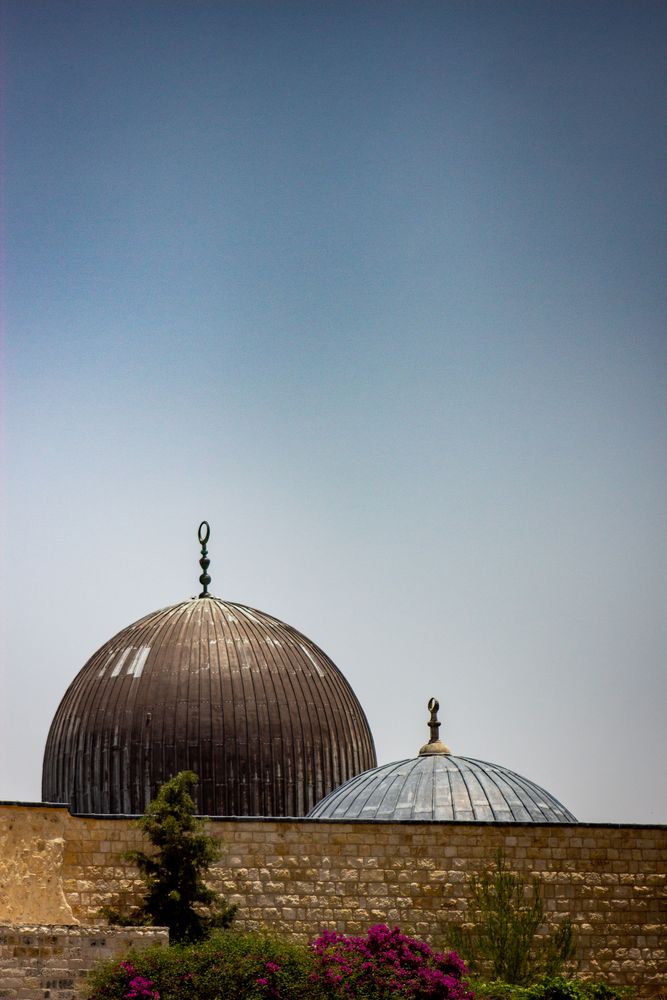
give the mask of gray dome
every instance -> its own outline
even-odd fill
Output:
[[[544,789],[525,778],[503,767],[474,759],[452,755],[448,747],[439,740],[438,701],[432,698],[429,702],[431,739],[421,749],[417,757],[369,769],[331,792],[310,811],[307,818],[377,821],[446,821],[576,823],[576,817]]]
[[[443,754],[417,757],[371,769],[351,779],[320,801],[307,816],[313,819],[377,820],[403,821],[426,820],[444,821],[573,823],[578,821],[558,800],[536,784],[503,767],[469,758]]]

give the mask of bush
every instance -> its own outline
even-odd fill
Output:
[[[457,955],[435,953],[426,943],[404,936],[399,930],[380,925],[370,929],[366,937],[350,937],[325,930],[310,947],[267,934],[245,933],[234,930],[215,935],[205,942],[168,948],[152,947],[140,953],[132,952],[124,961],[107,963],[92,975],[88,989],[89,1000],[336,1000],[340,998],[364,1000],[472,1000],[472,994],[462,980],[466,967]]]
[[[465,957],[475,973],[490,973],[496,979],[512,984],[527,984],[537,981],[540,976],[556,976],[574,953],[573,927],[567,918],[549,935],[537,938],[537,931],[544,922],[545,914],[540,881],[534,875],[529,887],[521,877],[510,871],[502,851],[498,852],[492,869],[470,877],[472,901],[469,910],[469,927],[450,927],[448,931],[451,941]]]
[[[490,983],[474,980],[474,989],[477,1000],[621,1000],[635,992],[629,988],[610,986],[604,983],[588,980],[546,976],[530,986],[519,986],[501,982]]]
[[[89,1000],[238,1000],[288,1000],[292,998],[314,999],[319,996],[310,980],[313,967],[313,959],[308,947],[266,934],[255,934],[231,930],[224,933],[219,932],[204,942],[167,948],[153,947],[139,953],[132,951],[125,961],[106,963],[91,975],[88,991]]]
[[[409,1000],[472,1000],[472,995],[462,980],[467,971],[461,959],[453,952],[446,954],[434,952],[427,943],[405,936],[397,927],[391,930],[385,924],[371,927],[366,937],[355,937],[329,931],[322,932],[312,946],[316,959],[316,970],[312,979],[326,989],[321,995],[334,998],[350,997],[377,1000],[405,998]]]

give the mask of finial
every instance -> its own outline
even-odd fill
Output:
[[[207,521],[202,521],[198,530],[198,539],[201,545],[201,557],[199,561],[202,571],[199,580],[202,586],[202,591],[198,597],[208,597],[208,586],[211,582],[211,578],[208,574],[208,568],[210,564],[207,551],[207,544],[210,534],[210,527]]]
[[[451,752],[447,746],[440,741],[438,733],[441,724],[437,717],[439,709],[439,703],[436,698],[431,698],[428,703],[428,707],[430,714],[430,718],[428,724],[430,731],[430,738],[428,743],[421,747],[419,751],[419,755],[441,754],[450,754]]]

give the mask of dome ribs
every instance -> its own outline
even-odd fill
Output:
[[[362,759],[362,766],[375,758],[359,751],[360,734],[365,735],[364,747],[371,745],[366,720],[357,702],[340,696],[349,686],[330,659],[302,633],[277,619],[248,607],[236,605],[237,616],[244,619],[256,656],[262,660],[255,683],[261,682],[268,722],[259,732],[268,733],[269,741],[260,736],[263,749],[270,752],[271,785],[274,790],[282,785],[284,792],[283,811],[262,812],[262,814],[303,815],[319,798],[353,773],[351,762],[355,756]],[[263,769],[264,777],[269,775],[265,753]],[[277,755],[278,743],[282,743],[282,753]],[[340,766],[341,748],[345,758]]]
[[[223,744],[227,760],[232,762],[230,780],[227,784],[226,811],[228,815],[245,815],[252,814],[254,810],[249,809],[248,792],[248,776],[244,767],[249,743],[247,714],[246,710],[243,671],[245,660],[242,637],[235,626],[239,623],[234,610],[226,604],[224,613],[225,619],[224,626],[229,633],[230,643],[226,645],[229,668],[228,673],[230,688],[230,702],[233,714],[233,728]]]
[[[211,661],[213,649],[217,650],[212,616],[208,614],[203,622],[200,640],[200,652],[199,665],[201,706],[200,707],[200,730],[201,736],[200,785],[203,801],[216,801],[217,770],[218,764],[215,748],[215,728],[213,690]]]
[[[160,785],[179,770],[191,769],[201,777],[196,790],[198,812],[210,815],[304,815],[320,797],[358,772],[375,764],[374,746],[365,716],[345,678],[321,649],[291,626],[254,609],[207,596],[159,610],[122,630],[93,654],[70,685],[55,714],[46,744],[43,772],[43,800],[68,802],[75,813],[142,813]]]
[[[293,762],[284,758],[295,742],[295,733],[288,705],[295,695],[290,671],[279,671],[276,656],[282,656],[282,643],[269,635],[269,622],[260,622],[248,608],[237,606],[238,613],[245,619],[245,626],[253,638],[256,651],[256,674],[253,678],[257,726],[258,786],[256,790],[255,810],[258,815],[278,815],[277,809],[286,809],[289,813],[295,797]],[[290,691],[284,699],[279,696],[278,678],[290,685]],[[261,686],[261,697],[257,697],[257,686]]]
[[[325,797],[309,814],[309,818],[384,821],[495,822],[577,823],[576,818],[552,796],[539,786],[507,769],[485,762],[444,753],[416,757],[371,769],[355,777]]]
[[[280,804],[280,815],[302,815],[308,810],[312,795],[312,774],[315,764],[315,745],[311,692],[301,670],[299,657],[295,655],[295,641],[290,629],[276,620],[264,624],[279,636],[275,641],[275,653],[267,670],[272,677],[278,700],[282,702],[289,722],[290,739],[283,747],[283,759],[289,775],[287,794],[284,802]],[[256,613],[251,608],[242,610],[254,617]]]
[[[233,641],[225,629],[225,611],[223,607],[221,615],[213,619],[216,637],[217,678],[216,685],[220,692],[220,703],[221,709],[216,728],[214,742],[218,782],[213,804],[213,814],[230,815],[234,813],[233,797],[236,793],[236,785],[238,770],[238,747],[236,737],[236,709],[232,684],[230,650]]]
[[[467,805],[464,805],[464,798],[463,794],[454,797],[455,819],[472,820],[478,819],[475,811],[480,809],[481,796],[474,793],[479,789],[479,783],[475,771],[471,769],[468,761],[464,758],[457,760],[455,757],[454,762],[459,771],[467,798]],[[486,802],[487,810],[490,814],[478,818],[494,819],[493,813]]]

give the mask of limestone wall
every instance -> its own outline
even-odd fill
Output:
[[[126,954],[129,947],[139,948],[158,943],[164,945],[168,944],[168,933],[165,929],[149,928],[126,928],[22,925],[4,926],[0,924],[0,997],[18,1000],[74,1000],[80,996],[88,973],[97,962]]]
[[[23,923],[33,920],[38,923],[59,923],[74,924],[78,923],[64,894],[62,877],[66,827],[62,809],[35,809],[23,806],[11,808],[1,807],[0,822],[0,921]]]
[[[325,925],[349,932],[364,931],[372,922],[391,922],[440,946],[446,945],[448,923],[464,920],[468,873],[483,869],[501,847],[515,870],[541,877],[549,916],[555,920],[567,915],[576,923],[580,972],[606,976],[612,983],[637,985],[645,997],[667,996],[667,827],[595,825],[376,823],[244,819],[209,821],[210,831],[222,841],[222,857],[213,875],[218,888],[239,905],[239,925],[249,928],[270,927],[307,938]],[[0,805],[0,921],[46,921],[41,912],[70,912],[72,921],[95,922],[100,906],[119,892],[129,899],[139,883],[121,853],[141,843],[141,834],[128,819],[72,817],[63,807]]]

